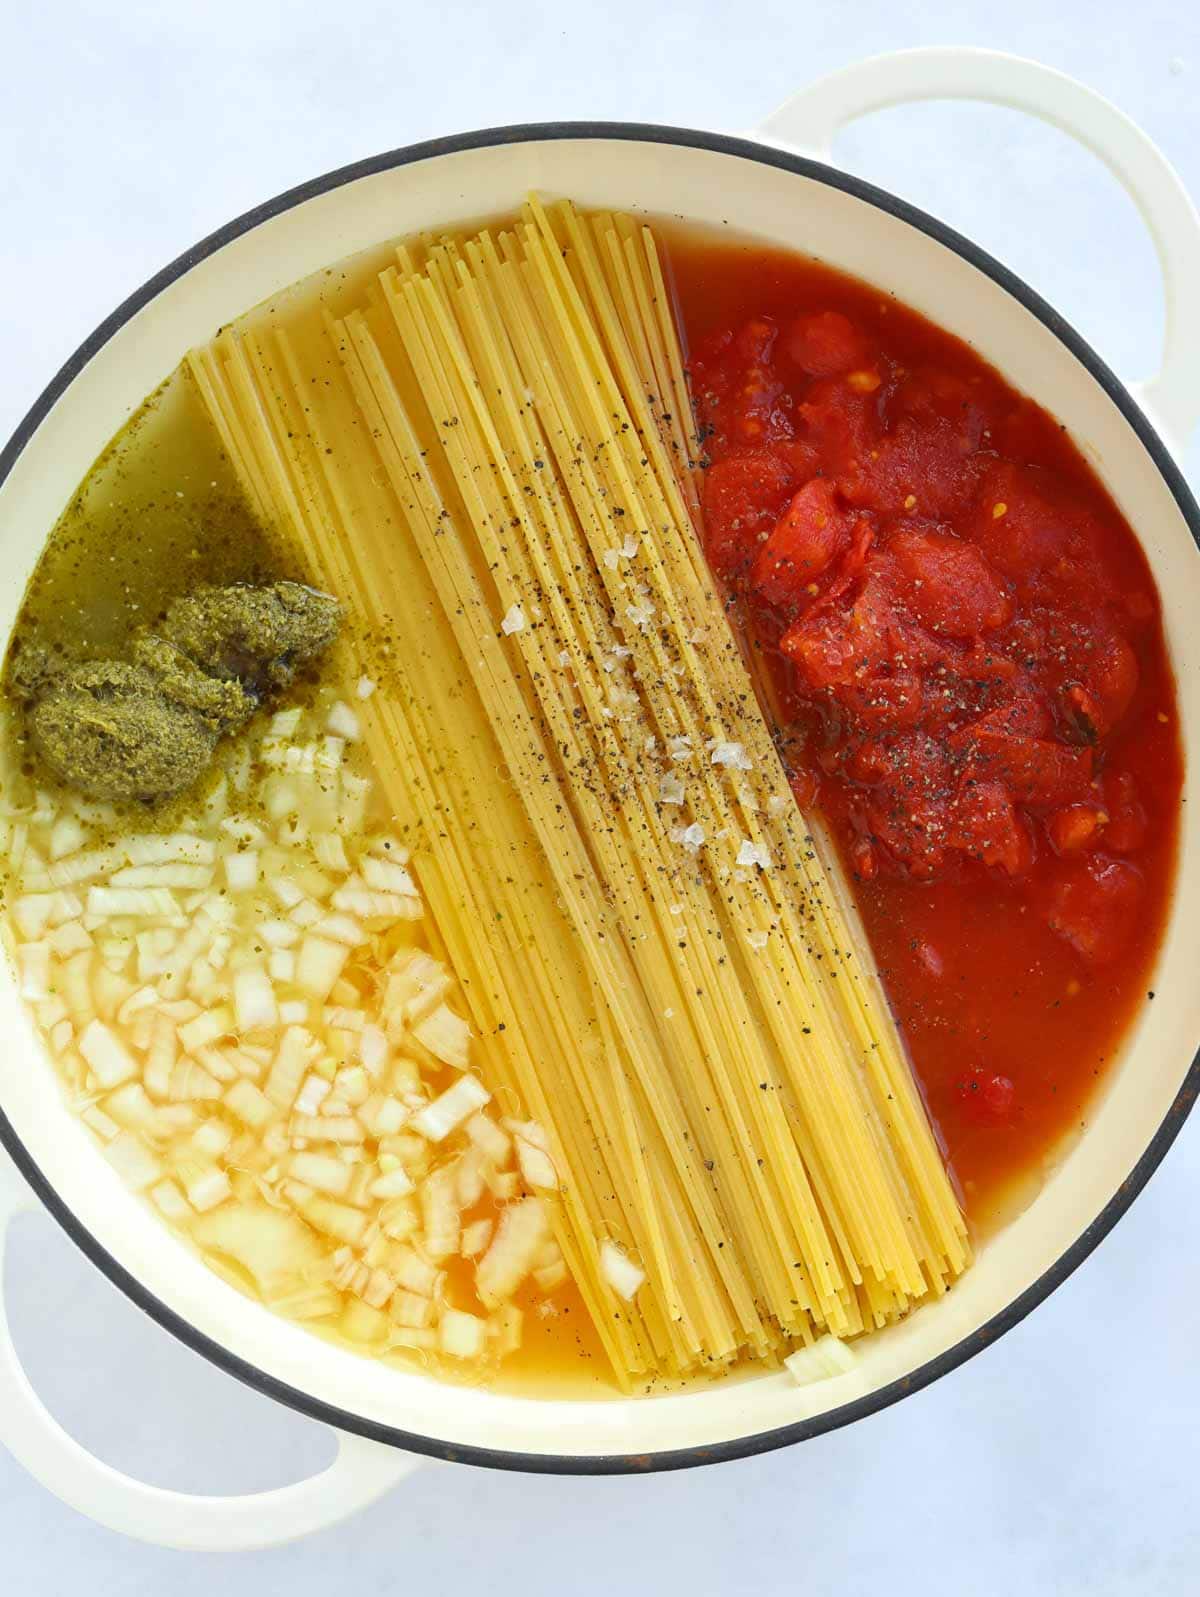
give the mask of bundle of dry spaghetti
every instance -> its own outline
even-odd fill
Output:
[[[465,990],[490,1085],[549,1131],[559,1240],[621,1381],[723,1368],[744,1355],[770,1359],[827,1331],[841,1339],[885,1323],[946,1286],[969,1259],[964,1221],[839,876],[796,808],[696,536],[691,417],[678,337],[653,233],[629,218],[531,202],[513,226],[401,249],[364,304],[334,318],[322,307],[225,332],[191,364],[226,448],[259,512],[297,537],[314,579],[343,597],[389,660],[370,708],[372,755],[398,814],[421,817],[409,843],[443,946]]]

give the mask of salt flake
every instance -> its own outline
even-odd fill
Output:
[[[514,603],[509,609],[501,621],[501,631],[507,635],[513,634],[525,628],[526,622],[523,610],[519,604]]]
[[[710,747],[710,760],[712,764],[743,770],[751,770],[752,763],[741,742],[731,742],[714,740]]]
[[[684,787],[681,779],[673,772],[668,772],[661,777],[658,792],[659,802],[665,805],[682,805],[684,798]]]

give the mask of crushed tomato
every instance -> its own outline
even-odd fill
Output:
[[[1057,423],[958,341],[869,287],[791,255],[682,236],[671,242],[694,400],[705,437],[704,506],[708,555],[771,677],[798,802],[828,819],[853,876],[873,946],[969,1203],[978,1208],[1073,1122],[1139,1000],[1165,915],[1182,781],[1174,699],[1156,590],[1136,537]]]

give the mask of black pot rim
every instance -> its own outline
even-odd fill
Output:
[[[875,1414],[956,1369],[1016,1325],[1074,1272],[1125,1213],[1164,1157],[1200,1093],[1200,1051],[1151,1142],[1103,1210],[1050,1268],[996,1316],[908,1375],[864,1397],[818,1416],[733,1440],[645,1454],[555,1455],[464,1445],[415,1434],[341,1410],[267,1374],[202,1333],[156,1297],[116,1261],[59,1197],[0,1108],[0,1141],[44,1206],[83,1252],[119,1290],[188,1347],[255,1390],[315,1420],[371,1440],[435,1458],[512,1471],[568,1475],[608,1475],[673,1470],[753,1456],[816,1437]],[[445,155],[501,145],[562,140],[616,140],[696,148],[772,166],[826,184],[900,219],[960,256],[1009,293],[1055,335],[1112,400],[1152,459],[1200,547],[1200,509],[1175,461],[1125,386],[1072,326],[1023,280],[957,231],[888,192],[820,162],[742,138],[696,130],[622,122],[582,121],[504,126],[425,141],[344,166],[291,189],[241,215],[183,253],[128,298],[77,349],[36,400],[0,455],[0,485],[54,404],[97,353],[137,312],[198,264],[243,234],[307,201],[360,178]]]

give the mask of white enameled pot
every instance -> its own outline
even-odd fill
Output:
[[[252,304],[331,261],[387,238],[498,211],[534,188],[583,202],[716,221],[808,253],[878,285],[960,336],[1065,423],[1141,536],[1161,589],[1188,750],[1200,747],[1200,514],[1173,461],[1200,409],[1200,221],[1168,164],[1127,118],[1086,89],[1050,70],[997,53],[934,49],[878,58],[818,84],[781,109],[748,139],[628,124],[527,126],[472,134],[395,152],[319,179],[239,219],[167,268],[100,327],[43,394],[0,460],[0,533],[5,637],[48,530],[102,446],[188,349]],[[1123,1212],[1162,1156],[1200,1087],[1200,986],[1195,979],[1195,903],[1200,895],[1200,829],[1189,823],[1183,837],[1175,904],[1148,1005],[1085,1132],[1026,1211],[982,1250],[975,1266],[949,1296],[867,1342],[855,1375],[804,1389],[775,1373],[657,1400],[543,1401],[457,1388],[361,1359],[275,1317],[220,1281],[125,1190],[63,1101],[5,974],[1,986],[0,1133],[0,1224],[40,1200],[111,1280],[185,1342],[243,1380],[337,1429],[340,1452],[326,1474],[280,1491],[244,1498],[194,1498],[136,1484],[86,1454],[50,1418],[21,1372],[0,1310],[0,1438],[50,1490],[105,1524],[143,1539],[200,1549],[269,1545],[333,1522],[372,1500],[429,1456],[528,1470],[612,1473],[708,1463],[798,1441],[871,1413],[952,1369],[1016,1322],[1071,1272]],[[1157,244],[1167,287],[1167,343],[1160,373],[1135,398],[1054,311],[997,263],[932,219],[827,165],[826,155],[837,126],[866,112],[913,99],[972,98],[1020,108],[1066,129],[1103,158],[1136,200]]]

